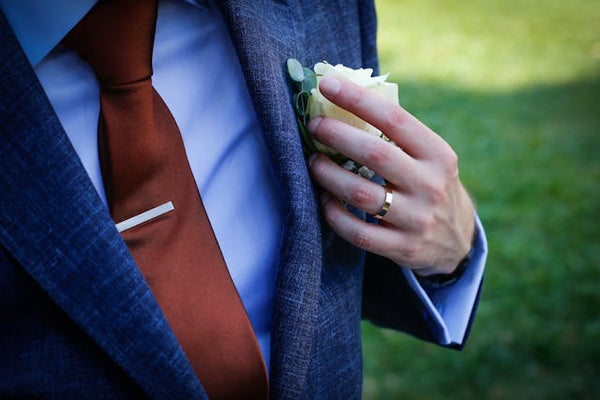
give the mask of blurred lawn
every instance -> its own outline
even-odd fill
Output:
[[[379,41],[382,72],[391,72],[391,79],[399,83],[401,104],[452,143],[461,158],[461,177],[476,200],[488,235],[490,254],[482,299],[469,343],[461,353],[445,349],[364,323],[365,399],[600,399],[600,195],[600,5],[596,1],[521,0],[421,0],[399,1],[381,0],[377,2],[380,28]]]

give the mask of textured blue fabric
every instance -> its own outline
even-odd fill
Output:
[[[8,28],[4,16],[0,14],[0,93],[2,101],[0,111],[0,258],[1,327],[0,334],[0,391],[45,394],[51,398],[83,398],[87,396],[87,387],[98,387],[98,398],[113,398],[113,380],[96,380],[115,369],[114,361],[151,396],[187,399],[200,397],[202,390],[196,377],[101,201],[90,182],[36,79],[34,72]],[[93,352],[77,352],[67,346],[86,348],[90,339],[76,329],[73,321],[114,360],[111,366],[92,346]],[[31,278],[49,295],[32,296],[37,290]],[[64,311],[73,322],[61,323],[66,317],[57,307]],[[130,381],[125,384],[127,391],[134,390]],[[72,388],[66,391],[65,382]],[[23,270],[32,278],[24,277]]]
[[[125,398],[186,399],[202,398],[206,396],[84,171],[4,18],[0,16],[0,355],[0,397],[77,398]],[[432,324],[423,306],[409,290],[399,269],[383,258],[369,256],[336,236],[320,219],[316,198],[303,156],[291,102],[291,86],[285,71],[285,61],[291,56],[310,66],[318,61],[377,68],[375,44],[376,21],[372,1],[266,1],[222,1],[220,5],[230,29],[263,131],[267,147],[288,208],[274,306],[271,345],[271,399],[360,399],[362,375],[360,335],[360,313],[382,325],[402,329],[427,340],[434,340]]]

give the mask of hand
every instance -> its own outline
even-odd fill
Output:
[[[360,248],[388,258],[400,265],[412,268],[421,276],[453,272],[460,261],[469,251],[474,231],[473,203],[459,180],[457,155],[445,141],[397,104],[389,102],[349,81],[335,77],[328,77],[321,80],[319,88],[323,95],[337,105],[351,112],[382,131],[393,143],[389,143],[377,137],[332,118],[314,118],[307,127],[315,139],[354,160],[369,167],[386,180],[389,187],[393,188],[393,202],[380,224],[368,223],[357,218],[348,211],[340,200],[374,215],[381,210],[385,197],[385,188],[340,167],[323,154],[313,155],[309,160],[312,177],[325,191],[321,199],[326,220],[339,235]]]

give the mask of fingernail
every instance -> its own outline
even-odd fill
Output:
[[[316,129],[322,120],[322,118],[321,117],[317,117],[312,119],[311,119],[307,127],[308,131],[312,134]]]
[[[319,84],[319,88],[321,92],[325,95],[337,95],[341,88],[341,81],[336,77],[326,77],[321,80]]]
[[[309,167],[310,167],[315,159],[318,155],[318,153],[314,153],[310,155],[308,159],[308,163]]]
[[[323,193],[320,198],[320,202],[323,207],[329,200],[330,200],[331,196],[328,192],[323,192]]]

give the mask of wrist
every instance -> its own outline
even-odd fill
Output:
[[[441,287],[448,286],[456,282],[462,276],[464,272],[467,268],[470,263],[472,256],[472,249],[467,254],[458,264],[451,273],[446,274],[444,273],[439,274],[435,274],[424,276],[416,274],[416,276],[420,283],[424,283],[429,286],[437,287]]]
[[[435,287],[449,286],[458,280],[463,274],[469,265],[473,255],[474,245],[476,241],[476,230],[474,230],[470,246],[467,253],[454,267],[450,272],[446,273],[433,272],[430,268],[422,271],[415,270],[415,274],[420,283]],[[432,272],[428,274],[429,270]]]

